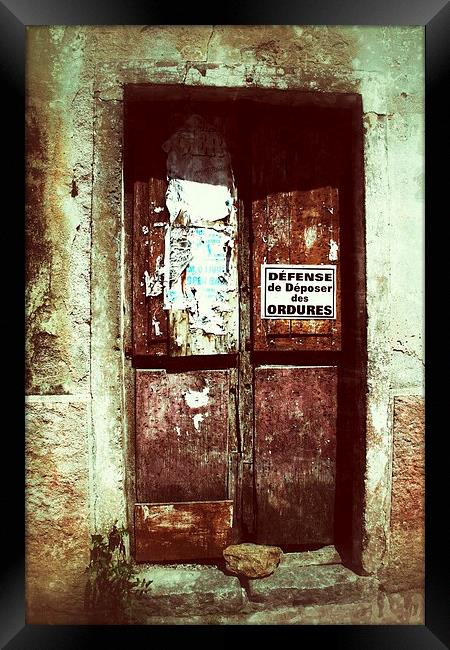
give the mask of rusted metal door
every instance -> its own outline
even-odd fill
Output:
[[[136,368],[136,481],[135,534],[136,558],[141,561],[220,557],[224,547],[231,542],[251,540],[293,548],[333,543],[335,489],[338,364],[328,355],[325,363],[312,362],[310,353],[335,353],[341,350],[341,295],[338,187],[332,184],[313,185],[294,156],[302,142],[302,131],[289,138],[294,122],[275,120],[270,111],[247,116],[235,106],[231,112],[185,104],[174,127],[170,120],[154,134],[154,146],[166,152],[159,173],[134,183],[133,226],[133,357]],[[263,264],[332,266],[336,273],[335,318],[261,318],[261,270]]]

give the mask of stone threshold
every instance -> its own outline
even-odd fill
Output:
[[[418,589],[404,592],[386,594],[381,592],[369,600],[346,603],[330,603],[324,604],[270,607],[262,604],[242,608],[239,612],[229,613],[177,614],[143,614],[134,624],[155,625],[317,625],[424,625],[424,593]]]
[[[138,607],[141,617],[154,616],[191,616],[245,614],[255,613],[261,610],[280,607],[313,606],[367,602],[377,596],[378,582],[374,577],[357,575],[340,563],[340,558],[333,546],[318,551],[285,554],[276,570],[269,577],[254,579],[243,579],[227,573],[223,565],[182,564],[174,565],[141,565],[137,576],[152,581],[148,595],[140,601]]]

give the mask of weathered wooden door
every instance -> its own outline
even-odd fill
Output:
[[[250,540],[292,548],[333,543],[335,489],[338,364],[332,355],[341,350],[339,187],[313,183],[296,157],[304,141],[305,126],[292,134],[293,122],[274,120],[271,111],[252,114],[250,119],[236,108],[226,112],[194,106],[185,107],[174,128],[159,128],[157,147],[165,152],[164,165],[157,176],[134,182],[133,229],[133,357],[136,368],[136,476],[135,543],[137,561],[180,560],[220,557],[226,544]],[[261,317],[261,272],[268,263],[281,273],[300,264],[335,269],[334,318],[299,308],[293,317]],[[327,352],[326,363],[317,363],[317,352]],[[293,276],[299,288],[305,285]]]
[[[317,156],[324,154],[324,143],[316,136],[314,146],[307,146],[307,138],[314,137],[314,129],[307,124],[299,125],[294,112],[285,114],[284,119],[274,120],[272,111],[265,111],[254,117],[251,135],[252,169],[250,194],[251,212],[253,311],[252,334],[254,393],[254,435],[255,537],[258,542],[291,546],[319,545],[333,542],[335,491],[337,400],[337,366],[331,353],[341,351],[341,334],[339,196],[337,187],[321,185],[321,175],[314,179],[304,171],[305,166],[317,164]],[[317,289],[328,288],[304,279],[317,276],[307,272],[314,268],[334,270],[336,283],[334,318],[325,317],[322,307],[316,319],[313,304]],[[281,313],[262,319],[261,298],[276,303],[276,292],[261,291],[263,263],[282,280],[273,284],[289,290],[285,295],[287,311],[298,311],[292,319]],[[326,362],[320,360],[319,352],[327,352]]]

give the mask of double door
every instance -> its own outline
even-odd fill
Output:
[[[286,549],[313,548],[334,542],[335,521],[338,382],[342,362],[339,175],[325,171],[339,162],[339,147],[326,159],[327,128],[298,123],[295,111],[288,111],[278,120],[272,111],[187,102],[172,110],[161,105],[158,128],[153,128],[151,150],[141,154],[151,160],[133,183],[133,358],[135,367],[136,455],[135,552],[137,561],[190,560],[219,557],[227,544],[244,541],[278,545]],[[334,269],[333,318],[296,308],[314,290],[293,274],[287,298],[296,311],[266,316],[262,302],[271,299],[268,283],[261,280],[268,266],[278,275],[303,272],[317,267]]]

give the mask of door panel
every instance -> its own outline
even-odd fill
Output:
[[[182,560],[220,557],[224,548],[233,541],[237,475],[238,470],[234,402],[229,400],[230,386],[235,370],[212,370],[177,373],[169,373],[165,370],[136,370],[136,484],[137,502],[135,506],[135,548],[137,561]]]
[[[165,232],[168,221],[168,214],[165,204],[166,181],[158,179],[151,179],[147,182],[136,182],[134,187],[133,220],[133,355],[141,356],[165,355],[168,347],[168,314],[163,308],[163,273]]]
[[[233,501],[161,504],[135,504],[135,513],[136,560],[141,562],[152,561],[191,560],[202,558],[217,558],[222,557],[222,551],[233,541],[231,536],[233,517]]]
[[[236,449],[233,430],[234,418],[229,416],[230,370],[215,370],[178,373],[168,373],[164,370],[150,371],[136,370],[136,485],[138,502],[158,503],[222,500],[229,498],[229,455]]]
[[[257,542],[268,544],[326,544],[333,542],[335,484],[337,367],[272,367],[255,368],[255,471],[257,530]]]
[[[238,351],[239,332],[237,239],[238,199],[229,148],[236,136],[236,124],[231,116],[204,116],[188,111],[177,120],[177,126],[169,126],[170,116],[166,115],[155,135],[154,148],[165,153],[155,173],[148,182],[134,182],[133,273],[133,355],[151,357],[156,355],[183,356],[233,354]]]

